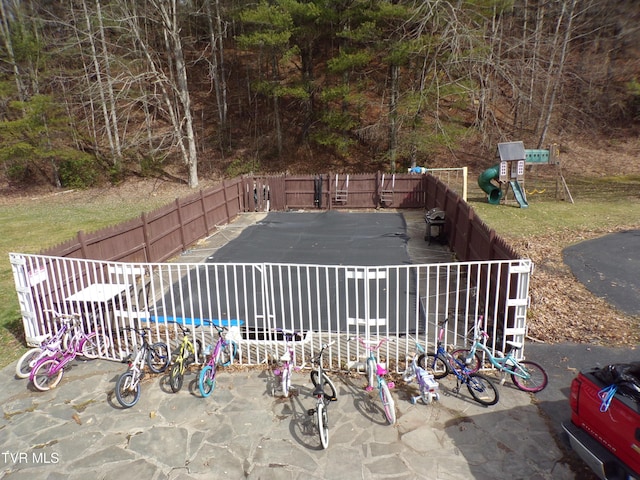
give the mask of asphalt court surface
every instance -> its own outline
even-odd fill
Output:
[[[566,248],[563,252],[563,260],[571,269],[576,278],[589,290],[594,294],[604,299],[622,311],[630,315],[640,315],[640,230],[629,230],[603,236],[598,238],[581,242]]]
[[[407,250],[407,225],[402,213],[347,213],[330,210],[322,212],[271,212],[263,219],[245,229],[238,237],[221,248],[206,260],[211,263],[284,263],[297,264],[377,266],[382,265],[399,265],[411,263]]]

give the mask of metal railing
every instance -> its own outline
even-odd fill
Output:
[[[56,331],[57,327],[48,311],[54,309],[62,313],[82,313],[88,329],[101,329],[111,340],[106,358],[118,361],[128,355],[136,339],[121,332],[123,326],[149,327],[152,341],[164,341],[174,348],[180,337],[176,322],[191,326],[191,335],[206,344],[214,339],[213,322],[230,327],[230,334],[241,344],[239,363],[251,365],[261,364],[279,356],[285,346],[276,339],[275,328],[291,329],[305,333],[305,340],[297,343],[301,359],[313,354],[322,342],[332,339],[339,340],[330,357],[334,368],[345,368],[361,355],[355,342],[347,343],[348,337],[358,335],[366,338],[391,337],[398,341],[388,343],[381,355],[396,370],[414,350],[413,339],[432,347],[437,339],[439,321],[449,318],[445,343],[462,346],[471,340],[473,323],[481,315],[488,319],[495,348],[504,350],[507,340],[524,341],[529,278],[532,268],[530,260],[512,260],[373,267],[277,264],[267,263],[250,264],[176,263],[161,264],[139,263],[134,264],[22,254],[10,254],[27,341],[33,344],[35,336]]]

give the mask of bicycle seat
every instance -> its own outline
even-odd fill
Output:
[[[523,347],[522,343],[518,342],[508,341],[506,341],[506,344],[510,346],[514,349],[520,349]]]
[[[291,360],[291,355],[289,351],[287,351],[280,357],[280,361],[286,362],[290,362],[292,359]]]
[[[33,337],[29,337],[28,340],[30,342],[34,342],[38,344],[41,344],[51,338],[51,334],[47,333],[47,334],[38,335]]]

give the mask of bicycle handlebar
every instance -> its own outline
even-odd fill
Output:
[[[302,333],[294,331],[295,330],[288,330],[280,328],[276,328],[275,331],[279,333],[282,333],[284,337],[288,336],[291,337],[295,336],[299,338],[303,337]]]
[[[191,333],[190,329],[186,327],[180,323],[174,322],[175,324],[179,326],[183,334],[183,335],[187,335],[187,334]]]
[[[83,315],[76,313],[61,313],[53,309],[46,309],[42,311],[53,315],[53,317],[63,322],[75,322],[81,319]]]
[[[133,327],[127,326],[129,327],[121,327],[120,330],[121,332],[128,331],[134,331],[139,334],[139,335],[144,336],[148,333],[146,332],[152,330],[148,327],[143,327],[141,328]]]
[[[325,350],[330,347],[336,343],[336,340],[334,340],[329,343],[325,343],[321,345],[321,349],[317,356],[313,358],[312,359],[313,363],[319,363],[322,356]]]
[[[377,344],[375,340],[366,340],[361,337],[357,336],[356,337],[352,337],[347,340],[350,341],[356,339],[365,349],[372,351],[377,351],[384,343],[388,342],[392,342],[394,340],[391,338],[385,337],[381,339],[377,342]]]

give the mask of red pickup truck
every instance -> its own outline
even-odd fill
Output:
[[[562,425],[568,435],[571,446],[599,478],[608,480],[619,479],[623,480],[640,479],[640,361],[628,364],[615,364],[582,372],[572,381],[570,393],[571,421]]]

